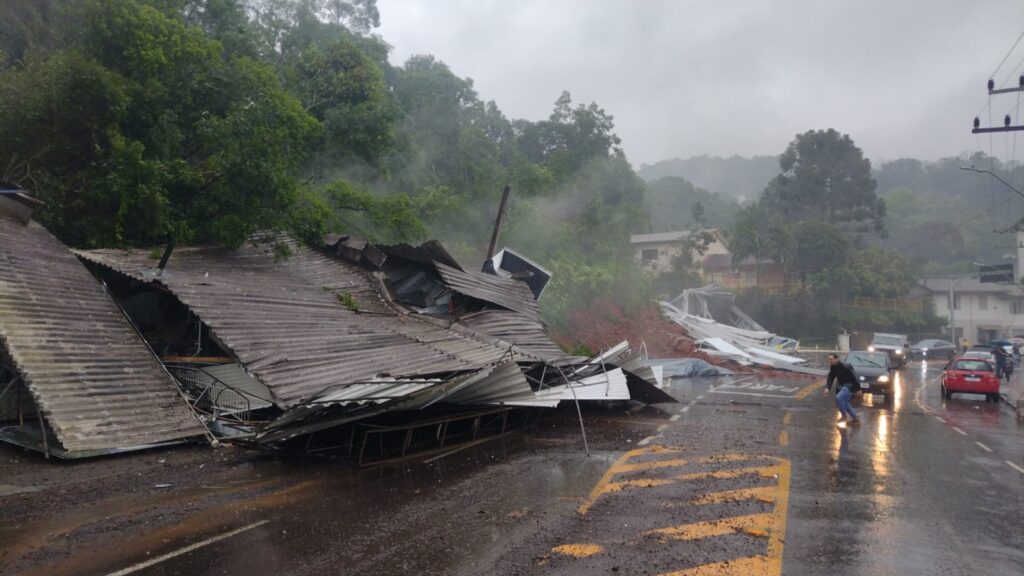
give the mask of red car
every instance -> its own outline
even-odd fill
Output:
[[[946,367],[942,381],[941,389],[943,398],[949,399],[955,393],[985,394],[987,401],[998,402],[1000,381],[996,374],[993,364],[983,359],[958,357]]]

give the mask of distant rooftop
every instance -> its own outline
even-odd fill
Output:
[[[684,240],[693,232],[686,229],[686,231],[678,231],[643,234],[632,235],[630,239],[631,244],[648,244],[678,242]],[[701,231],[710,233],[722,240],[719,230],[714,228],[701,230]]]

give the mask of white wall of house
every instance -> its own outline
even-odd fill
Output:
[[[650,243],[633,243],[635,258],[642,263],[645,267],[658,273],[672,271],[672,261],[682,253],[684,241],[672,241],[672,242]],[[718,254],[730,254],[729,249],[717,236],[708,246],[702,255]],[[694,262],[699,262],[702,256],[695,250],[690,253]]]
[[[958,334],[973,344],[999,337],[1024,336],[1024,291],[1018,296],[1010,292],[996,292],[992,291],[978,292],[955,290],[956,305],[953,318]],[[936,313],[941,316],[950,317],[948,293],[934,292],[933,297]]]

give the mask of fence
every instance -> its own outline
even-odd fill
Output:
[[[843,301],[842,306],[846,308],[883,311],[891,311],[922,312],[924,304],[922,299],[898,299],[856,297]]]

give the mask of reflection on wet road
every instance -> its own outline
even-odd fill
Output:
[[[31,551],[50,545],[45,534],[60,534],[60,555],[34,572],[40,574],[383,574],[630,574],[727,575],[1024,574],[1024,431],[1007,408],[967,396],[944,401],[938,391],[939,366],[915,363],[898,373],[892,399],[863,395],[854,401],[864,424],[840,429],[832,398],[823,396],[819,382],[751,378],[675,380],[669,389],[679,404],[644,408],[602,408],[583,412],[593,455],[584,454],[574,411],[554,414],[529,433],[503,439],[431,461],[356,471],[332,462],[263,460],[238,471],[248,483],[222,490],[204,484],[160,498],[125,495],[118,514],[84,511],[39,526],[9,527],[1,535]],[[175,512],[173,522],[145,524],[139,530],[82,531],[79,527],[119,518],[131,525],[136,514],[161,517],[161,506]],[[193,492],[206,498],[183,503]]]

